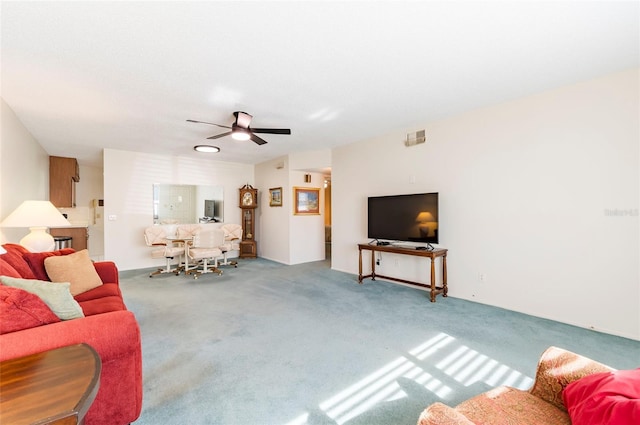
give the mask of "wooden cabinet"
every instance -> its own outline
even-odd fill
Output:
[[[67,208],[76,206],[76,196],[75,185],[80,179],[78,161],[74,158],[68,158],[64,157],[50,156],[49,173],[49,184],[50,188],[49,195],[49,199],[57,208]]]
[[[87,249],[88,243],[88,229],[85,227],[65,227],[61,228],[50,228],[50,234],[53,236],[70,236],[72,239],[72,248],[77,251]]]

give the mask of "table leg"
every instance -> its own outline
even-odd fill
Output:
[[[361,284],[362,284],[363,277],[362,270],[362,249],[359,248],[359,270],[358,283]]]
[[[434,258],[432,255],[431,260],[431,284],[430,301],[432,302],[436,302],[436,286]]]
[[[375,280],[376,275],[375,270],[375,252],[373,251],[371,251],[371,271],[372,269],[371,277],[372,281]]]
[[[445,253],[442,258],[443,272],[443,297],[447,297],[448,292],[447,279],[447,270],[446,257],[446,253]]]

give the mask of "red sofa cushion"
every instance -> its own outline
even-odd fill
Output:
[[[29,253],[29,251],[25,248],[17,244],[7,243],[2,246],[7,252],[0,256],[3,260],[10,264],[20,275],[20,277],[27,279],[36,279],[36,278],[29,265],[23,257],[24,253]]]
[[[577,424],[602,425],[624,425],[640,423],[640,369],[624,370],[592,374],[571,383],[565,388],[562,394],[564,403],[569,413],[572,423]]]
[[[61,321],[42,300],[36,295],[21,289],[0,284],[0,316],[2,319],[0,322],[0,334],[8,333]]]
[[[79,294],[74,297],[81,307],[85,316],[87,316],[114,311],[126,310],[126,307],[123,301],[122,294],[118,284],[114,283],[104,283],[103,285],[83,293]]]
[[[58,256],[71,254],[75,252],[75,250],[71,248],[65,248],[55,251],[34,253],[28,252],[23,254],[23,258],[28,264],[31,269],[37,280],[51,281],[45,269],[44,260],[49,257],[54,256]]]
[[[2,255],[0,255],[0,276],[7,276],[12,277],[19,278],[21,277],[17,270],[4,260]]]

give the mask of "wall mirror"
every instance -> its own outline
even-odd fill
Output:
[[[219,186],[160,184],[153,184],[153,216],[154,224],[185,224],[215,222],[223,222],[223,187]]]

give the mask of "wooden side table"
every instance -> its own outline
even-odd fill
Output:
[[[359,254],[359,269],[358,282],[362,284],[363,279],[370,278],[373,280],[377,277],[412,285],[429,288],[430,292],[430,302],[436,302],[436,295],[441,293],[443,297],[448,297],[447,274],[447,264],[446,260],[448,249],[438,248],[430,250],[419,250],[419,249],[389,245],[358,244]],[[430,258],[430,285],[393,277],[377,274],[375,270],[375,252],[381,252]],[[363,249],[371,251],[371,273],[363,276],[362,253]],[[442,257],[442,286],[436,286],[435,269],[434,260],[439,257]]]
[[[66,425],[82,424],[85,415],[93,402],[98,391],[101,369],[101,361],[95,350],[87,344],[78,344],[1,362],[0,367],[0,424],[15,425],[41,425],[45,424]]]

